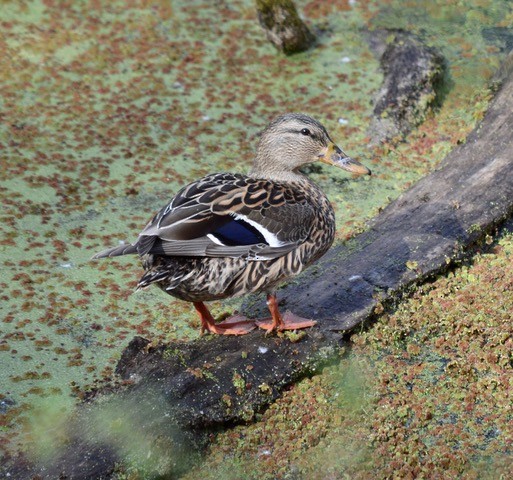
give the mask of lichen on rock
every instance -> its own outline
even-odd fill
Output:
[[[259,21],[264,30],[268,39],[280,50],[288,55],[304,51],[311,47],[315,41],[315,37],[299,16],[296,8],[292,0],[256,0],[258,16]]]
[[[382,85],[375,98],[372,121],[368,130],[372,145],[387,142],[396,143],[401,140],[414,128],[423,122],[432,107],[440,96],[445,70],[445,61],[443,56],[435,49],[424,44],[417,36],[402,30],[379,29],[369,32],[369,46],[380,60],[380,66],[384,73],[384,79]]]

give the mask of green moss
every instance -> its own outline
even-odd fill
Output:
[[[285,331],[285,337],[292,343],[296,343],[300,341],[306,336],[306,332],[304,330],[300,330],[298,331]]]
[[[256,0],[257,9],[261,12],[265,14],[271,14],[273,10],[278,7],[286,11],[290,15],[297,15],[296,9],[292,0]]]
[[[242,375],[238,372],[234,371],[232,378],[232,383],[235,388],[238,395],[241,395],[244,391],[246,387],[246,382]]]

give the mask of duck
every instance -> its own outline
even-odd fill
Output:
[[[251,170],[247,175],[236,173],[212,173],[185,186],[146,225],[135,242],[112,247],[92,256],[96,259],[132,254],[140,256],[145,271],[138,283],[137,290],[154,284],[171,296],[193,304],[200,318],[201,334],[244,335],[259,327],[268,333],[309,328],[318,323],[313,319],[303,318],[288,311],[280,313],[276,292],[278,287],[320,259],[330,249],[335,237],[335,217],[333,208],[325,193],[300,169],[311,163],[322,162],[357,175],[371,175],[369,169],[343,152],[333,141],[324,126],[318,121],[304,113],[287,113],[274,118],[260,135]],[[239,312],[217,323],[205,302],[241,296],[257,292],[265,292],[270,318],[251,320]]]

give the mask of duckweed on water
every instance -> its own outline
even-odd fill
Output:
[[[197,325],[188,305],[167,298],[155,288],[132,295],[141,268],[133,261],[89,262],[91,255],[106,246],[133,239],[152,215],[180,186],[206,173],[222,170],[247,171],[258,132],[274,115],[295,109],[311,113],[328,126],[334,137],[351,155],[373,165],[373,181],[357,180],[323,169],[311,175],[327,191],[336,208],[339,241],[352,236],[370,217],[443,159],[444,154],[465,137],[485,111],[490,94],[485,84],[498,64],[509,40],[507,27],[513,19],[509,2],[486,0],[459,2],[397,2],[297,1],[298,8],[320,34],[318,48],[291,58],[277,55],[259,28],[252,0],[225,2],[121,2],[62,2],[25,0],[1,3],[0,24],[5,35],[0,73],[3,103],[0,136],[3,175],[0,186],[3,207],[0,240],[2,334],[1,338],[0,405],[4,420],[2,447],[10,441],[37,398],[55,395],[68,396],[92,383],[110,379],[121,350],[136,333],[157,342],[197,336]],[[372,106],[369,101],[382,78],[361,34],[362,28],[399,27],[409,28],[440,49],[449,62],[451,79],[443,106],[400,146],[367,152],[365,134]],[[220,314],[224,307],[215,303],[214,310]],[[238,302],[229,302],[227,308],[236,309]],[[457,362],[452,371],[463,368]]]

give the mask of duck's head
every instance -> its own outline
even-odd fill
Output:
[[[358,162],[350,158],[333,142],[324,126],[314,119],[304,114],[296,113],[289,113],[275,118],[262,133],[259,141],[251,175],[278,180],[290,180],[298,175],[297,170],[303,165],[319,161],[339,167],[352,173],[370,175],[370,170]]]

